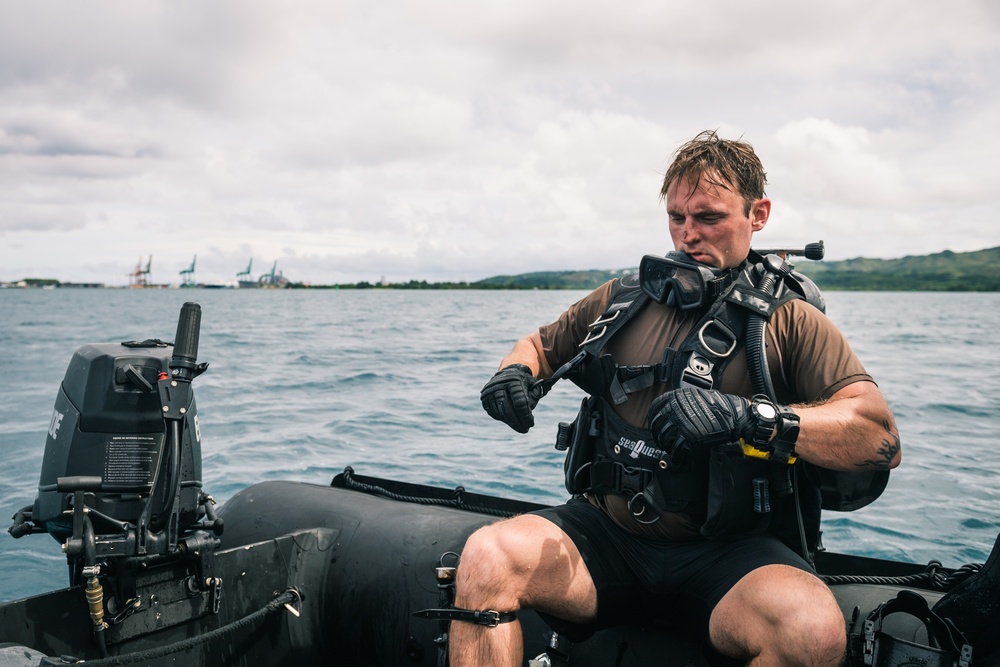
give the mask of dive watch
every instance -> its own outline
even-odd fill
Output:
[[[799,417],[789,406],[777,405],[764,396],[755,396],[751,402],[750,411],[756,422],[753,435],[753,441],[756,446],[764,448],[768,451],[767,459],[777,463],[792,463],[795,459],[795,445],[799,432]]]
[[[753,443],[760,446],[766,446],[770,443],[772,435],[778,422],[779,411],[776,405],[768,399],[762,396],[757,396],[753,398],[750,407],[750,411],[756,422],[752,439]]]

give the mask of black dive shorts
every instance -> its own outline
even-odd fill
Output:
[[[543,615],[553,628],[577,641],[602,628],[658,618],[680,623],[708,639],[708,628],[711,612],[728,591],[746,574],[764,565],[783,564],[815,573],[805,560],[773,536],[766,535],[730,540],[703,540],[675,543],[639,537],[622,530],[601,510],[584,499],[572,499],[565,505],[543,509],[532,512],[556,524],[570,537],[580,552],[596,587],[598,599],[598,616],[594,624],[585,626],[568,623]]]

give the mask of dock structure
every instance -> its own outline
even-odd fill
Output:
[[[236,275],[239,288],[252,288],[257,286],[256,281],[252,278],[251,274],[253,258],[251,258],[246,269]]]
[[[282,288],[287,286],[288,282],[284,277],[282,273],[277,271],[277,261],[276,259],[270,272],[261,276],[258,280],[259,287],[270,288]]]
[[[194,274],[197,255],[195,255],[190,266],[186,269],[184,269],[179,272],[181,279],[181,287],[192,287],[196,286],[194,278]]]
[[[283,276],[282,272],[277,271],[277,259],[274,263],[270,272],[263,274],[256,279],[251,276],[252,264],[252,257],[245,271],[236,274],[239,288],[284,288],[288,287],[288,280]]]
[[[142,265],[142,258],[140,257],[135,268],[129,275],[129,286],[133,288],[141,288],[151,286],[150,277],[150,272],[152,256],[150,254],[144,269]]]

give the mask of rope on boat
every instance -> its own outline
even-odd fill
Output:
[[[293,604],[300,599],[300,594],[295,589],[289,589],[280,594],[269,602],[262,608],[239,620],[192,638],[187,639],[162,647],[121,655],[91,660],[80,660],[71,664],[79,664],[91,667],[107,667],[140,663],[146,663],[173,653],[187,650],[215,639],[229,632],[255,623],[262,618],[279,610],[287,604]]]
[[[942,570],[942,564],[935,560],[929,562],[925,571],[917,574],[893,577],[860,575],[825,575],[820,578],[829,585],[848,584],[873,584],[894,585],[927,584],[933,590],[947,591],[969,576],[979,571],[984,566],[975,563],[962,566],[950,574]]]
[[[459,486],[454,489],[452,499],[431,498],[398,494],[382,487],[357,481],[353,477],[354,469],[348,466],[344,469],[343,474],[344,483],[347,488],[398,501],[426,505],[437,505],[446,506],[469,510],[505,518],[513,517],[518,513],[487,507],[467,504],[463,499],[464,487]]]

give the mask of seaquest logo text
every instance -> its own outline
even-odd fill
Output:
[[[659,460],[664,453],[664,451],[647,445],[645,440],[632,440],[622,436],[615,448],[616,452],[623,450],[629,451],[629,457],[636,459],[643,456]]]

